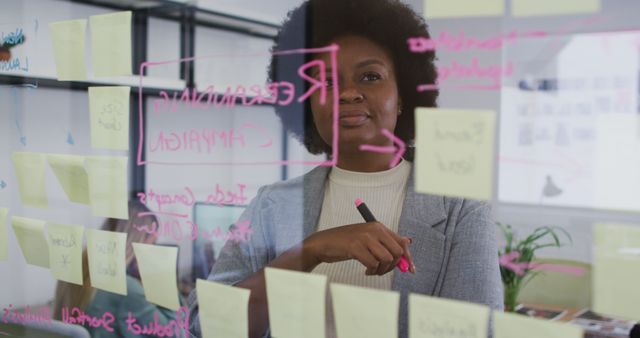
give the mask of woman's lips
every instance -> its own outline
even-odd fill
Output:
[[[360,126],[366,123],[369,118],[369,116],[365,113],[343,113],[345,114],[340,114],[339,121],[340,126],[345,127],[355,127]]]

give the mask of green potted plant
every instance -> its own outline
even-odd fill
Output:
[[[500,267],[501,276],[504,288],[504,295],[505,311],[513,312],[517,304],[518,296],[523,287],[532,279],[542,272],[537,269],[533,261],[537,250],[549,247],[560,247],[565,244],[560,240],[559,234],[564,234],[571,244],[571,236],[563,229],[556,227],[545,226],[537,228],[523,240],[519,240],[516,236],[510,224],[497,223],[501,230],[505,238],[506,242],[505,247],[499,251]]]

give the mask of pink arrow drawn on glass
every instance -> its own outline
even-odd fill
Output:
[[[379,153],[396,153],[394,157],[389,164],[390,168],[395,167],[400,161],[406,150],[406,147],[404,142],[392,133],[386,129],[382,128],[381,131],[384,135],[393,141],[394,146],[378,146],[366,144],[360,145],[359,149],[363,151],[369,151]]]

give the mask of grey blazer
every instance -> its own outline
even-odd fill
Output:
[[[415,193],[413,169],[409,179],[398,231],[400,235],[412,238],[411,251],[417,271],[415,275],[408,273],[394,273],[392,289],[401,292],[399,335],[403,338],[408,336],[407,315],[407,297],[409,293],[431,295],[487,305],[493,309],[503,310],[503,292],[499,268],[496,227],[490,216],[489,204],[473,200]],[[213,268],[208,280],[234,285],[264,267],[271,261],[315,232],[323,201],[325,184],[330,168],[318,166],[304,176],[262,187],[240,218],[250,222],[253,232],[248,242],[238,243],[230,241],[226,244]],[[190,295],[191,327],[192,334],[200,336],[197,299],[195,291]]]

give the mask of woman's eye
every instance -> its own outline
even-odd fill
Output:
[[[381,79],[381,77],[379,74],[375,73],[365,73],[362,78],[365,81],[376,81]]]

